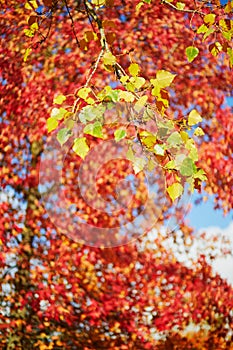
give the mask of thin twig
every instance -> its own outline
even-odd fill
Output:
[[[67,0],[64,0],[65,6],[70,19],[72,24],[71,24],[74,36],[75,36],[76,44],[77,42],[78,47],[80,47],[79,41],[76,34],[74,25],[74,21],[69,9],[68,5]]]
[[[103,56],[104,50],[102,49],[96,61],[92,70],[90,70],[90,72],[87,78],[86,82],[84,86],[84,88],[87,87],[96,71],[98,67],[101,57]],[[79,96],[75,101],[73,106],[72,113],[75,113],[76,111],[77,105],[80,99]]]
[[[206,14],[202,12],[194,9],[184,9],[178,8],[174,5],[166,0],[161,0],[161,3],[166,5],[172,8],[177,11],[188,13],[192,13],[194,14],[196,13],[201,15],[205,15]]]

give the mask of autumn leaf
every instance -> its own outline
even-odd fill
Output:
[[[167,191],[169,195],[172,200],[173,201],[174,201],[182,195],[183,191],[183,186],[179,183],[174,183],[168,187],[167,190]]]
[[[195,125],[202,121],[202,118],[196,109],[194,109],[189,113],[188,118],[188,125],[191,126]]]
[[[190,63],[197,57],[199,53],[199,49],[198,48],[193,46],[188,46],[190,47],[187,47],[185,51],[186,53],[187,58]]]
[[[84,137],[80,138],[76,138],[74,141],[73,147],[72,148],[75,153],[83,159],[85,158],[89,151],[89,146],[87,145],[86,138]]]

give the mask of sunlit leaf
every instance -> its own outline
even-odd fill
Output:
[[[169,195],[172,200],[173,201],[174,201],[179,197],[182,195],[183,191],[183,186],[179,183],[174,183],[168,187],[167,190],[167,191]]]
[[[180,134],[178,134],[180,133],[176,131],[174,132],[168,137],[167,142],[168,143],[170,147],[175,147],[183,143],[183,141]]]
[[[67,110],[63,108],[53,108],[51,112],[51,117],[53,117],[57,119],[58,120],[59,120],[63,119],[65,115],[67,112]]]
[[[194,178],[198,178],[202,181],[206,181],[207,179],[206,173],[205,173],[203,169],[199,169],[194,175]]]
[[[56,96],[53,101],[54,104],[61,104],[66,100],[66,96],[65,96],[61,94],[61,95]]]
[[[29,10],[37,9],[38,7],[37,1],[33,0],[27,0],[27,2],[25,4],[25,8]]]
[[[208,14],[204,16],[204,22],[211,25],[212,24],[215,22],[216,15],[211,13],[212,14]]]
[[[131,77],[130,79],[130,83],[134,85],[132,86],[136,88],[136,89],[140,89],[145,83],[145,79],[142,77]],[[128,85],[127,86],[128,88]]]
[[[91,91],[92,90],[88,87],[84,87],[86,88],[81,88],[78,92],[78,96],[83,99],[86,100],[88,96]]]
[[[141,110],[145,105],[148,99],[148,96],[145,95],[145,96],[140,97],[137,101],[134,106],[134,110],[137,112],[140,112]]]
[[[159,144],[156,144],[154,147],[154,153],[157,155],[164,156],[165,151],[163,147]]]
[[[191,126],[195,125],[202,121],[202,118],[196,109],[194,109],[189,113],[188,118],[188,125]]]
[[[132,162],[133,163],[133,167],[135,174],[137,174],[144,169],[144,168],[146,164],[146,160],[144,158],[136,157],[135,157]]]
[[[129,73],[134,77],[136,77],[137,76],[139,72],[139,68],[138,64],[134,63],[131,63],[129,67]]]
[[[57,139],[62,146],[63,144],[68,140],[72,133],[70,129],[66,128],[62,128],[64,129],[59,130],[57,134]]]
[[[115,64],[116,62],[116,57],[110,52],[106,52],[103,56],[103,61],[105,65],[109,65],[111,66]]]
[[[50,132],[56,129],[58,125],[58,122],[56,118],[52,117],[50,117],[49,119],[48,117],[46,124],[47,122],[47,128],[48,132]]]
[[[73,147],[72,148],[75,153],[83,159],[85,158],[88,153],[89,149],[89,147],[86,142],[86,138],[84,137],[80,138],[76,138],[74,141]]]
[[[181,175],[186,176],[190,176],[194,174],[196,169],[196,168],[192,159],[188,157],[184,159],[180,167],[180,171]]]
[[[85,134],[88,134],[95,137],[99,138],[103,138],[102,128],[102,124],[98,121],[93,124],[89,124],[85,126],[84,130],[83,130]]]
[[[194,162],[198,160],[198,152],[193,139],[189,139],[185,144],[185,147],[188,151],[189,149],[189,156]]]
[[[117,142],[124,138],[125,138],[126,134],[126,131],[122,129],[119,129],[114,132],[115,139]]]
[[[199,53],[199,49],[198,48],[193,46],[190,46],[185,49],[187,50],[185,50],[188,61],[191,62],[197,57]]]
[[[133,102],[135,99],[134,95],[130,92],[126,91],[120,91],[119,94],[119,98],[122,99],[127,102]]]
[[[185,3],[181,2],[177,2],[176,5],[176,6],[179,10],[183,10],[185,7]]]
[[[194,135],[197,136],[201,136],[205,135],[205,134],[202,128],[198,127],[197,127],[194,132]]]
[[[206,33],[208,29],[208,27],[204,24],[202,24],[197,30],[197,34]]]
[[[165,70],[158,70],[156,74],[156,83],[158,82],[159,87],[161,88],[165,88],[170,86],[176,76],[176,74],[173,74]],[[154,86],[153,81],[155,80],[151,79],[152,86],[153,84]]]

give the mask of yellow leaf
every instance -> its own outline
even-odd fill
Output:
[[[130,81],[134,86],[136,89],[140,89],[145,83],[145,79],[142,77],[132,77],[131,76]]]
[[[65,96],[61,94],[62,95],[58,95],[54,98],[53,103],[57,104],[61,104],[66,100],[66,96]]]
[[[187,132],[183,131],[181,131],[180,134],[181,137],[184,142],[185,144],[186,142],[189,138],[189,136]]]
[[[137,76],[139,72],[139,68],[138,64],[134,63],[131,63],[129,67],[129,73],[134,77],[136,77]]]
[[[89,88],[81,88],[78,92],[78,96],[83,99],[86,100],[88,96],[89,92],[90,94],[91,89]]]
[[[119,94],[119,98],[122,99],[127,102],[133,102],[135,98],[133,94],[130,92],[124,91],[120,91]]]
[[[106,1],[104,0],[91,0],[91,3],[95,5],[97,8],[105,5]]]
[[[216,15],[214,14],[208,14],[204,16],[204,22],[211,25],[212,24],[216,21],[215,20]]]
[[[172,200],[173,201],[182,195],[183,191],[183,186],[179,183],[173,183],[172,185],[167,188],[167,191],[169,195]]]
[[[137,112],[140,112],[141,110],[145,105],[147,101],[148,97],[148,96],[145,95],[145,96],[140,97],[138,101],[136,102],[134,106],[134,110]]]
[[[198,127],[197,127],[194,133],[195,136],[204,136],[205,134],[202,128]]]
[[[228,13],[227,14],[232,12],[233,8],[233,1],[229,2],[231,1],[228,1],[227,6],[226,4],[224,11],[226,12],[224,13]]]
[[[130,76],[125,75],[127,76],[122,76],[120,79],[120,81],[124,84],[128,81],[129,77]]]
[[[32,0],[28,0],[25,5],[25,8],[29,10],[37,9],[38,8],[37,1]]]
[[[113,66],[116,62],[116,58],[111,52],[107,52],[103,55],[103,59],[104,65],[106,65],[109,66],[107,65]]]
[[[195,125],[202,121],[202,118],[196,109],[194,109],[189,113],[188,120],[188,125],[191,126]]]
[[[170,86],[172,82],[176,76],[176,75],[164,70],[158,70],[156,74],[156,78],[160,87],[160,88],[164,88]]]

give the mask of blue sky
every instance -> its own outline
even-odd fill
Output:
[[[209,199],[205,202],[198,205],[193,204],[198,197],[194,192],[191,203],[192,202],[193,206],[190,213],[186,217],[189,221],[192,227],[195,227],[196,229],[209,227],[210,226],[216,226],[221,228],[225,228],[229,226],[229,225],[233,220],[233,209],[229,214],[224,216],[222,210],[214,210],[214,197],[209,195]],[[226,101],[228,105],[233,107],[233,97],[226,97]]]
[[[210,195],[209,198],[206,202],[202,202],[201,204],[197,205],[194,204],[194,202],[198,197],[195,193],[192,198],[192,208],[190,212],[187,216],[186,219],[188,219],[191,226],[195,228],[196,229],[205,228],[211,226],[216,226],[221,228],[225,228],[229,226],[230,222],[233,221],[233,211],[232,211],[227,215],[225,217],[222,210],[214,210],[214,198]]]

